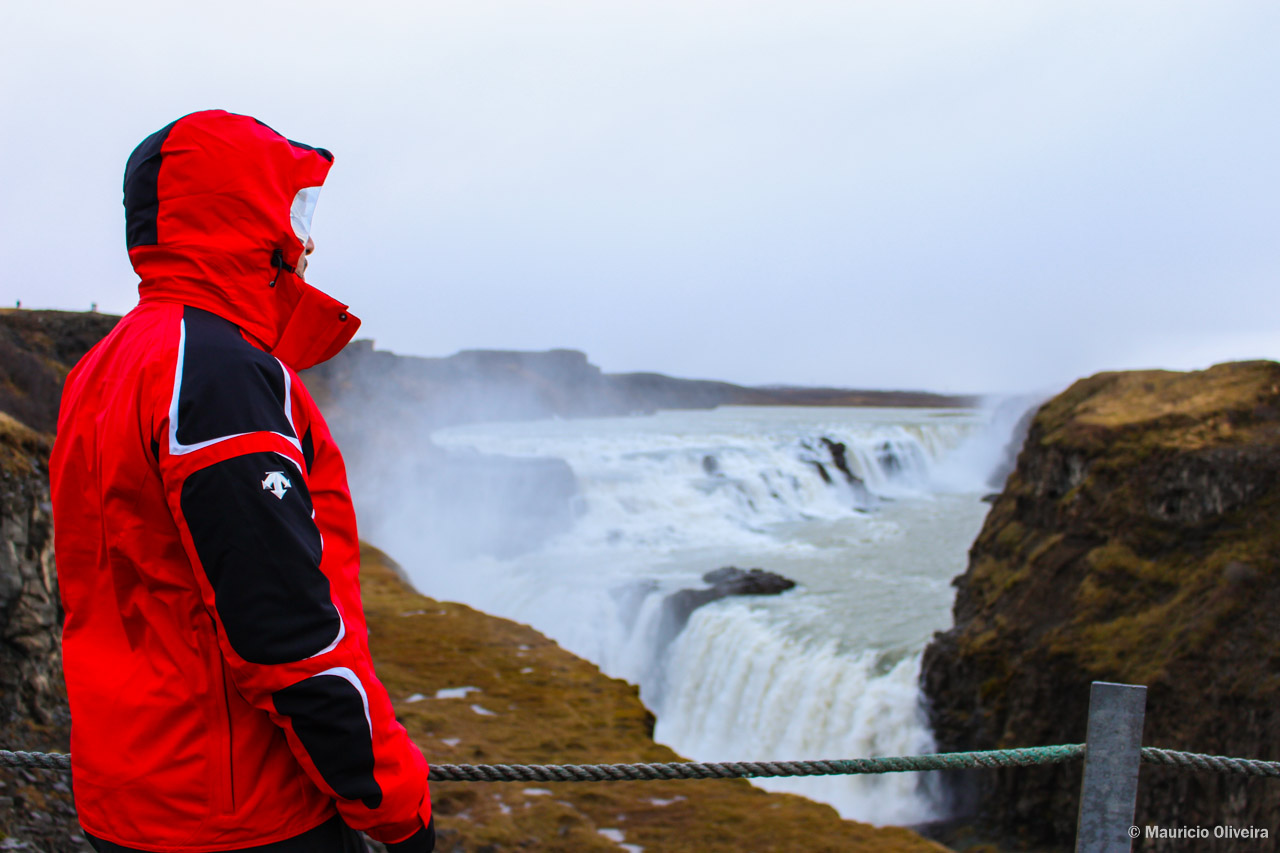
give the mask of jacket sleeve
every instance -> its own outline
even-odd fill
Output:
[[[334,584],[358,584],[355,567],[322,570],[325,548],[312,503],[307,456],[295,430],[291,374],[277,360],[226,332],[217,319],[188,309],[183,323],[173,390],[167,416],[157,429],[158,459],[168,501],[205,604],[215,623],[221,652],[238,692],[282,728],[296,759],[319,788],[333,797],[347,824],[404,851],[429,850],[430,806],[425,759],[395,718],[387,692],[375,675],[365,639],[348,632],[348,624],[364,625],[363,614],[342,611],[360,607],[358,589],[336,590]]]

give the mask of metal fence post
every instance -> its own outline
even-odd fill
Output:
[[[1091,686],[1085,762],[1079,810],[1076,853],[1126,853],[1131,850],[1141,755],[1141,746],[1147,687],[1094,681]]]

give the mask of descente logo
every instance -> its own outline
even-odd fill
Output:
[[[263,490],[271,492],[278,499],[282,500],[286,492],[292,485],[290,481],[282,471],[269,471],[262,482]]]

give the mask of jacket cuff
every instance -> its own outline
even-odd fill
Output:
[[[435,846],[434,818],[432,817],[425,827],[421,827],[412,835],[403,841],[385,844],[388,853],[433,853]]]
[[[385,824],[363,830],[372,838],[388,846],[389,850],[400,850],[393,845],[407,843],[429,829],[433,845],[434,843],[434,823],[429,792],[425,794],[416,814],[406,820],[395,823]],[[420,848],[410,846],[403,848],[406,853],[416,853]],[[431,850],[430,845],[420,849]]]

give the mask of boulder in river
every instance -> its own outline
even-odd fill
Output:
[[[710,602],[731,596],[758,595],[777,595],[796,587],[796,582],[781,575],[758,568],[745,569],[729,566],[707,572],[701,579],[710,586],[702,589],[684,589],[668,595],[663,603],[662,626],[659,632],[660,645],[665,646],[680,633],[694,610]]]

